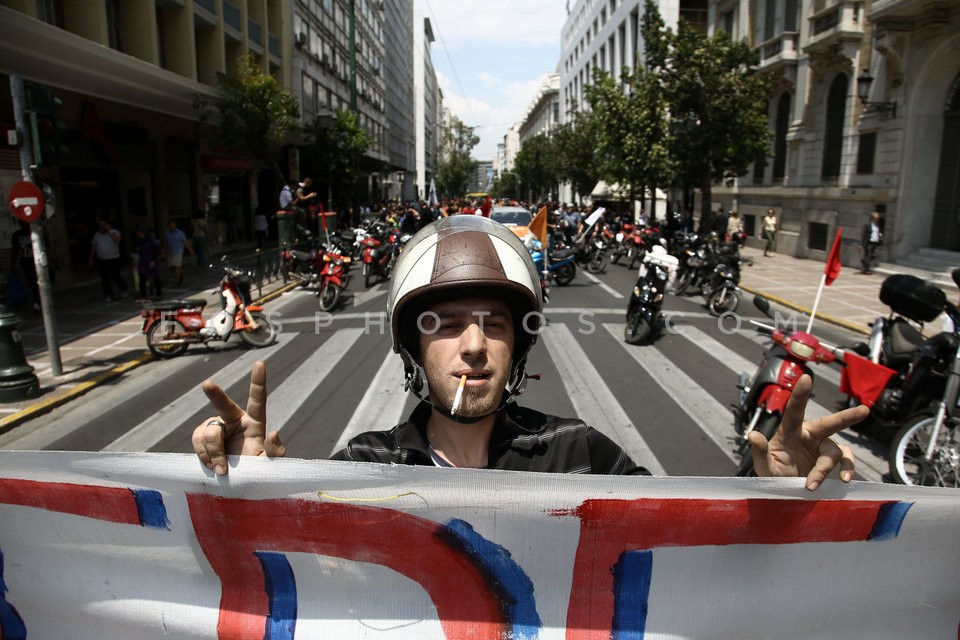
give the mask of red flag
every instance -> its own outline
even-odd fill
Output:
[[[327,227],[326,216],[324,210],[323,204],[319,202],[318,207],[318,214],[320,217],[321,224],[324,231],[326,231]]]
[[[491,200],[490,196],[487,196],[483,204],[479,209],[484,217],[489,217],[491,208]]]
[[[840,253],[842,232],[843,228],[839,227],[837,232],[826,263],[824,273],[826,277],[825,284],[829,287],[839,274],[841,269]]]
[[[547,206],[544,204],[528,225],[528,228],[533,234],[542,244],[546,244],[547,228]]]

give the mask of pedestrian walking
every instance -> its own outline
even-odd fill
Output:
[[[880,223],[880,213],[874,210],[870,215],[869,221],[863,226],[861,237],[861,252],[862,268],[861,273],[869,275],[872,274],[872,268],[877,260],[878,249],[882,241],[883,236]]]
[[[94,234],[91,244],[89,263],[91,268],[96,264],[100,277],[105,302],[113,302],[113,287],[114,283],[119,289],[121,298],[126,298],[128,294],[128,287],[122,276],[122,264],[120,248],[121,236],[120,232],[112,227],[108,220],[102,219],[98,221],[98,231]]]
[[[770,208],[767,213],[762,222],[762,232],[766,242],[764,250],[764,256],[771,256],[775,251],[775,239],[778,228],[777,217],[774,209]]]
[[[161,255],[167,262],[171,271],[175,285],[180,286],[183,280],[182,265],[184,251],[188,251],[193,256],[194,252],[183,231],[179,229],[176,222],[171,220],[168,225],[168,230],[164,233],[164,237]]]
[[[139,277],[139,292],[141,298],[148,298],[148,284],[152,284],[154,296],[158,299],[162,297],[162,287],[160,267],[160,243],[151,229],[143,226],[137,228],[137,255],[136,271]]]
[[[192,231],[191,244],[196,258],[197,266],[203,268],[208,267],[207,248],[207,225],[204,211],[197,211],[191,221]],[[151,230],[150,235],[153,235]]]

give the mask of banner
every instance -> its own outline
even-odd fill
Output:
[[[232,458],[229,476],[216,479],[191,455],[4,451],[0,453],[0,637],[5,639],[200,638],[242,639],[343,638],[553,639],[762,638],[957,638],[960,615],[960,491],[829,481],[811,495],[799,479],[666,478],[560,475],[286,459]]]

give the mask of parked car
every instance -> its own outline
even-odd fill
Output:
[[[520,239],[524,241],[533,234],[529,229],[529,225],[533,217],[532,213],[526,208],[518,206],[494,206],[491,212],[490,218],[510,228]]]

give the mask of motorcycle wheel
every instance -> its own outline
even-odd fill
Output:
[[[605,269],[607,262],[607,255],[602,251],[597,251],[587,265],[587,271],[593,274],[601,273]]]
[[[609,260],[611,264],[617,264],[622,254],[620,248],[611,253]]]
[[[632,249],[630,251],[630,257],[628,267],[629,270],[633,270],[636,265],[638,257],[638,252]]]
[[[652,331],[652,326],[636,309],[628,312],[624,335],[625,342],[632,345],[639,345],[645,342],[649,338]]]
[[[172,358],[180,355],[190,346],[186,343],[170,344],[158,344],[164,340],[185,336],[186,330],[183,324],[176,320],[162,320],[157,322],[148,330],[146,338],[148,348],[154,355],[160,358]]]
[[[935,420],[935,416],[921,415],[908,422],[898,431],[891,445],[889,455],[889,467],[893,480],[899,484],[923,486],[960,487],[958,468],[960,452],[960,430],[947,418],[940,431],[933,459],[929,462],[924,459],[924,454],[932,433]]]
[[[710,295],[708,302],[708,309],[711,314],[718,317],[728,312],[735,312],[738,307],[740,300],[739,293],[733,290],[722,288]]]
[[[695,271],[692,269],[685,269],[678,274],[675,286],[675,291],[676,295],[683,295],[691,285],[695,276]]]
[[[568,285],[574,278],[576,273],[576,269],[573,263],[569,263],[558,268],[554,273],[554,278],[557,285],[562,286]]]
[[[782,417],[776,413],[766,413],[759,420],[754,430],[762,434],[768,441],[774,436],[776,432]],[[752,454],[752,447],[747,440],[742,449],[742,459],[736,473],[736,477],[747,477],[756,476],[755,471]],[[761,411],[762,409],[756,407],[755,411]]]
[[[371,286],[372,276],[373,278],[372,270],[372,266],[368,263],[363,263],[362,273],[364,280],[364,284],[365,288],[369,288]]]
[[[330,311],[335,307],[339,299],[340,293],[340,288],[331,282],[327,282],[322,288],[318,297],[319,305],[320,309],[324,311]]]
[[[257,325],[257,330],[245,330],[240,332],[240,336],[244,343],[257,348],[268,346],[276,341],[277,333],[276,328],[262,312],[250,312]]]

